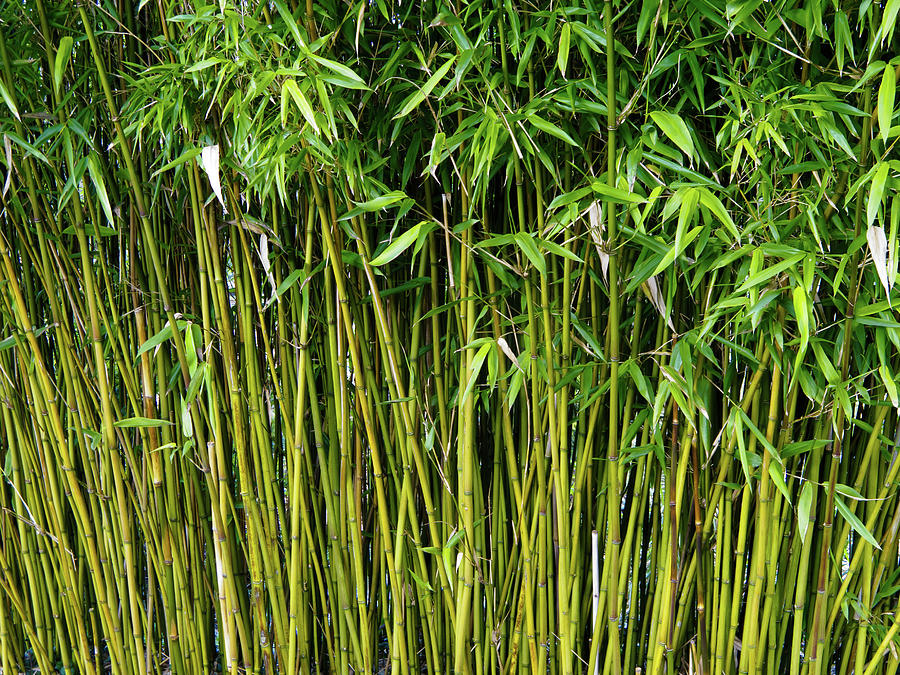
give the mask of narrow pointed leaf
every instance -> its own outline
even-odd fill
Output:
[[[377,267],[386,264],[399,256],[415,242],[423,225],[428,223],[423,221],[415,225],[392,241],[379,255],[370,262],[372,266]]]
[[[692,159],[694,156],[694,145],[688,127],[682,118],[677,114],[661,111],[655,111],[650,113],[650,115],[654,122],[663,132],[672,141],[687,155]]]
[[[426,82],[423,86],[407,98],[400,110],[393,119],[401,118],[406,116],[420,104],[424,101],[440,81],[445,76],[456,61],[456,55],[450,57]]]
[[[886,144],[889,136],[895,101],[896,79],[896,73],[892,64],[888,63],[884,69],[881,83],[879,88],[877,100],[877,109],[880,134],[882,141]]]
[[[850,525],[853,530],[876,549],[881,550],[881,546],[859,518],[853,513],[839,495],[835,494],[835,502],[838,511],[841,515]]]

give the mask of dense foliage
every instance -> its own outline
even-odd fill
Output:
[[[650,0],[575,4],[374,0],[85,0],[75,3],[17,0],[0,8],[0,456],[0,665],[2,672],[161,673],[246,672],[619,673],[894,674],[900,664],[900,461],[900,298],[895,292],[900,228],[895,91],[900,0]]]

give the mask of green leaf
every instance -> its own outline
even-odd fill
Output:
[[[737,289],[736,293],[742,293],[762,283],[788,269],[802,260],[806,254],[802,252],[793,255],[771,267],[763,269],[753,274]]]
[[[844,151],[847,155],[855,160],[857,159],[855,154],[849,144],[844,133],[840,131],[837,127],[830,123],[823,120],[820,124],[839,148]]]
[[[654,276],[665,269],[679,256],[680,256],[687,247],[699,234],[703,230],[703,226],[696,226],[681,237],[681,242],[677,241],[677,236],[675,245],[670,247],[651,275]]]
[[[455,54],[429,78],[423,86],[407,98],[400,110],[393,118],[394,119],[405,117],[420,104],[421,104],[450,69],[456,60]]]
[[[803,486],[798,503],[797,511],[798,515],[798,528],[801,539],[801,542],[805,544],[809,526],[814,486],[812,482],[806,481]]]
[[[870,54],[878,47],[883,45],[885,41],[890,39],[896,27],[898,13],[900,13],[900,0],[889,0],[880,7],[883,7],[882,21],[878,30],[877,39],[871,40],[870,49]],[[877,10],[873,13],[877,15]],[[879,5],[874,6],[879,7]]]
[[[529,260],[538,270],[541,275],[546,274],[546,265],[543,256],[537,246],[533,237],[529,233],[521,232],[515,235],[515,242]]]
[[[813,350],[820,368],[826,379],[830,385],[837,387],[840,382],[840,376],[834,366],[825,354],[818,341],[813,341]]]
[[[736,436],[738,454],[741,466],[748,486],[751,484],[751,478],[748,453],[746,449],[745,440],[743,431],[742,416],[738,414],[739,408],[733,408],[732,412],[732,416],[735,438]]]
[[[190,148],[177,158],[166,164],[154,172],[150,178],[154,177],[163,172],[176,167],[188,161],[201,154],[203,148]]]
[[[56,54],[53,73],[53,84],[56,92],[59,93],[62,81],[63,74],[68,63],[73,47],[73,38],[70,36],[66,36],[61,39]]]
[[[434,590],[431,585],[430,585],[423,580],[411,570],[408,570],[413,579],[419,586],[428,590],[429,591],[433,592]]]
[[[415,225],[392,241],[377,257],[370,261],[370,265],[377,267],[388,263],[396,258],[400,255],[415,242],[423,225],[430,225],[429,221],[423,221]]]
[[[743,410],[742,408],[737,408],[738,415],[742,419],[742,423],[753,433],[757,440],[777,463],[781,464],[781,458],[776,449],[759,428]]]
[[[204,70],[213,66],[224,62],[224,59],[217,57],[204,59],[195,63],[186,69],[184,73],[200,72],[198,71]]]
[[[493,341],[488,341],[481,345],[481,346],[473,359],[465,389],[462,396],[459,401],[459,406],[462,407],[468,398],[477,380],[484,361],[493,345]],[[447,547],[452,546],[449,541]]]
[[[393,191],[365,202],[357,203],[353,209],[339,218],[339,222],[351,219],[363,213],[369,213],[376,212],[407,198],[407,195],[401,191]]]
[[[12,347],[15,346],[16,342],[15,338],[15,334],[13,334],[8,336],[2,340],[0,340],[0,351],[3,351]]]
[[[369,89],[364,80],[350,68],[340,63],[312,54],[311,57],[317,64],[321,65],[344,78],[349,82],[347,88],[366,90]]]
[[[17,120],[21,120],[18,110],[3,81],[2,77],[0,77],[0,96]]]
[[[878,212],[882,203],[889,167],[889,162],[880,162],[873,176],[868,199],[866,212],[867,218],[867,226],[871,226],[877,218]]]
[[[189,383],[184,399],[186,405],[190,405],[195,399],[200,390],[201,385],[206,381],[208,368],[208,363],[202,360],[196,368]]]
[[[650,112],[651,117],[656,125],[687,155],[692,158],[694,157],[694,145],[688,127],[681,117],[673,113],[658,111]]]
[[[535,114],[531,114],[527,118],[536,128],[565,142],[573,146],[578,147],[578,145],[572,137],[558,126],[546,120]]]
[[[590,186],[585,186],[559,195],[553,199],[547,207],[548,211],[552,211],[555,209],[578,201],[592,192],[593,188]]]
[[[600,194],[603,200],[615,203],[632,204],[646,203],[646,199],[632,192],[613,187],[602,181],[597,180],[592,182],[592,187],[594,191]]]
[[[562,27],[557,56],[557,65],[563,78],[566,76],[566,68],[569,56],[571,31],[571,26],[567,21]]]
[[[867,529],[860,519],[850,510],[838,494],[834,494],[835,502],[838,511],[856,532],[866,541],[879,550],[881,550],[881,547],[871,533]]]
[[[89,222],[84,224],[84,229],[86,236],[91,236],[102,237],[119,235],[118,231],[112,228],[102,225],[96,228],[93,223]],[[70,225],[61,232],[65,235],[75,235],[77,232],[75,225]]]
[[[50,162],[46,156],[36,148],[14,133],[10,131],[6,131],[4,135],[7,139],[8,138],[26,151],[26,155],[34,156],[40,161],[49,166]],[[0,79],[0,94],[2,94],[4,90],[2,88],[2,79]]]
[[[280,283],[275,293],[276,297],[281,297],[303,274],[303,269],[295,269]]]
[[[165,420],[148,418],[137,416],[115,421],[114,426],[120,428],[139,428],[158,427],[172,425],[172,422]]]
[[[316,122],[315,115],[309,102],[293,78],[287,78],[282,85],[282,99],[284,99],[286,92],[297,106],[304,118],[317,133],[319,129]]]
[[[776,487],[781,493],[789,505],[791,503],[790,494],[784,479],[783,473],[784,469],[780,462],[774,460],[769,462],[768,467],[769,475]]]
[[[803,354],[808,346],[810,334],[810,329],[807,302],[807,290],[803,287],[798,285],[793,288],[793,298],[795,313],[800,334],[800,347],[798,353]]]
[[[566,248],[555,243],[538,238],[536,240],[540,247],[545,249],[552,253],[576,262],[583,263],[582,259],[574,253]]]
[[[334,109],[331,104],[331,100],[328,96],[328,92],[325,88],[325,84],[321,78],[314,78],[316,85],[316,92],[319,96],[319,101],[322,105],[322,109],[325,113],[325,118],[328,122],[325,129],[325,135],[327,139],[337,135],[337,125],[334,120]]]
[[[453,560],[453,550],[445,547],[442,551],[441,556],[447,578],[449,582],[451,593],[453,590],[453,581],[454,577]]]
[[[88,158],[88,170],[99,199],[103,210],[111,226],[114,228],[115,224],[110,202],[96,154],[91,154]]]
[[[698,188],[700,199],[700,203],[707,209],[722,223],[726,226],[736,243],[740,243],[740,234],[734,222],[720,199],[706,188]]]
[[[877,104],[878,119],[880,134],[882,141],[886,144],[889,136],[895,101],[896,79],[896,75],[894,67],[890,63],[885,66],[883,73],[882,81],[878,91]]]
[[[861,493],[857,490],[851,486],[840,483],[836,483],[835,488],[836,492],[842,495],[850,497],[854,499],[861,500],[865,499]]]
[[[276,0],[275,4],[277,9],[283,20],[287,25],[299,47],[304,50],[306,49],[306,44],[302,37],[297,23],[293,16],[280,0]]]
[[[451,550],[462,540],[465,535],[466,529],[462,528],[453,533],[444,546],[444,549]],[[489,342],[485,344],[489,346]]]
[[[171,324],[167,323],[161,330],[142,344],[135,356],[135,362],[145,353],[155,348],[173,337],[173,330]],[[178,320],[177,323],[179,331],[186,326],[188,322],[184,320]]]
[[[884,363],[879,366],[879,374],[891,400],[892,405],[896,408],[900,408],[900,398],[898,398],[898,393],[895,379],[890,371]]]

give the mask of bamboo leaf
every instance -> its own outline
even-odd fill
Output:
[[[226,61],[220,57],[212,57],[214,58],[205,59],[197,62],[185,69],[186,73],[198,72],[204,70],[213,66],[221,64]]]
[[[725,225],[734,239],[737,245],[740,241],[740,235],[734,222],[722,203],[721,200],[706,188],[698,188],[699,195],[701,204],[709,210],[719,221]]]
[[[350,68],[345,65],[329,59],[314,54],[309,55],[317,64],[321,65],[346,79],[350,84],[349,88],[364,90],[370,90],[364,80]]]
[[[800,346],[797,354],[805,353],[809,343],[810,334],[810,330],[807,300],[807,290],[803,287],[797,284],[792,292],[796,318],[798,323],[798,327],[800,334]]]
[[[167,323],[160,331],[144,342],[138,350],[135,356],[135,362],[145,353],[152,350],[173,337],[173,330],[171,324]],[[177,325],[179,330],[183,330],[188,321],[178,320]]]
[[[566,78],[566,68],[569,58],[571,27],[567,21],[563,26],[561,32],[557,56],[557,66],[562,77]]]
[[[84,223],[84,229],[86,236],[93,237],[105,237],[118,235],[119,233],[116,229],[101,225],[98,228],[93,222]],[[62,232],[63,235],[77,235],[77,230],[74,224],[65,228]]]
[[[747,486],[751,486],[751,480],[750,463],[743,431],[742,417],[738,412],[739,408],[733,408],[731,417],[737,444],[738,455],[742,470],[743,471]]]
[[[900,11],[900,0],[888,0],[883,7],[882,21],[879,27],[877,35],[878,39],[870,41],[870,52],[875,50],[877,46],[883,46],[885,42],[890,40],[896,27],[897,18]]]
[[[882,203],[884,191],[888,173],[890,167],[888,162],[880,162],[873,175],[867,206],[867,225],[871,226],[877,218],[878,212]]]
[[[769,461],[768,470],[769,475],[776,487],[783,496],[786,502],[790,505],[791,503],[790,493],[784,479],[783,471],[784,471],[783,465],[778,461]]]
[[[801,252],[793,255],[771,267],[765,268],[753,274],[737,289],[736,293],[742,293],[752,288],[765,282],[795,265],[802,260],[805,254]]]
[[[156,176],[161,173],[181,165],[201,154],[203,150],[202,148],[190,148],[178,157],[155,171],[151,176],[151,178]]]
[[[279,298],[297,282],[304,273],[303,269],[295,269],[280,283],[276,290],[275,295]]]
[[[703,229],[703,226],[696,226],[681,237],[681,241],[676,240],[675,244],[669,248],[664,256],[652,273],[652,277],[666,269],[682,254],[689,244],[693,242]]]
[[[460,528],[451,535],[448,539],[443,548],[447,550],[452,550],[462,540],[466,533],[464,528]]]
[[[19,112],[10,94],[5,85],[2,77],[0,77],[0,98],[2,98],[4,102],[17,120],[21,120]]]
[[[370,213],[379,211],[400,201],[406,198],[405,192],[397,191],[393,191],[388,193],[367,201],[361,203],[357,203],[357,207],[360,212]]]
[[[417,575],[412,570],[408,570],[414,581],[421,587],[428,590],[430,592],[434,592],[434,590],[431,585],[430,585],[424,581]]]
[[[581,258],[571,251],[564,247],[549,241],[538,238],[534,238],[540,247],[545,249],[552,253],[576,262],[582,263],[584,261]]]
[[[114,229],[115,225],[111,206],[97,158],[96,154],[91,154],[88,158],[88,170],[98,197],[101,203],[102,209],[111,227]]]
[[[880,364],[878,371],[887,392],[890,398],[892,405],[896,408],[900,407],[900,398],[898,398],[898,393],[895,379],[893,375],[885,364]]]
[[[694,145],[688,127],[682,118],[676,114],[662,111],[654,111],[649,114],[654,122],[663,132],[672,141],[687,155],[693,159],[694,157]]]
[[[423,221],[415,225],[399,236],[392,242],[375,258],[369,262],[374,268],[385,264],[395,259],[414,243],[418,237],[423,225],[433,227],[433,223],[429,221]]]
[[[281,0],[275,0],[275,5],[282,19],[288,27],[297,44],[302,50],[306,50],[306,44],[301,35],[299,26],[290,11],[286,8]]]
[[[836,483],[835,488],[836,492],[842,495],[850,497],[854,499],[861,500],[865,499],[859,491],[848,485],[840,483]]]
[[[818,341],[813,341],[813,350],[819,365],[829,384],[836,387],[840,384],[840,378],[838,372],[825,354]]]
[[[838,494],[835,494],[834,497],[838,512],[863,539],[877,549],[881,551],[881,547],[873,536],[858,517],[850,510]]]
[[[201,387],[206,381],[208,374],[208,363],[204,361],[199,363],[193,371],[192,376],[185,394],[184,398],[186,406],[190,406],[200,391]]]
[[[395,120],[406,116],[420,104],[421,104],[448,72],[455,62],[457,57],[454,55],[449,58],[426,82],[423,86],[407,98],[400,110],[393,118]]]
[[[289,78],[284,81],[282,88],[282,100],[284,100],[285,94],[289,95],[301,113],[303,117],[314,131],[319,132],[319,128],[312,108],[308,100],[299,87],[294,79]]]
[[[809,526],[814,488],[814,484],[808,481],[804,481],[797,507],[798,521],[798,530],[801,538],[801,542],[805,544]]]
[[[73,44],[73,38],[70,36],[64,36],[60,41],[55,58],[53,74],[53,83],[55,91],[59,93],[61,89],[62,79],[70,57],[72,52]]]
[[[114,426],[120,428],[148,428],[153,427],[172,426],[172,421],[142,417],[137,417],[130,417],[114,422]]]
[[[476,383],[485,359],[492,346],[492,342],[483,343],[474,357],[473,357],[471,369],[468,374],[468,377],[464,391],[458,405],[461,407],[464,405]],[[448,543],[448,547],[452,544]]]
[[[777,463],[781,463],[781,458],[777,450],[771,442],[767,439],[765,435],[746,413],[741,408],[737,408],[737,412],[743,423],[757,439],[757,440]]]
[[[887,144],[892,120],[895,100],[896,82],[896,73],[894,68],[890,63],[885,66],[877,98],[877,106],[878,120],[880,133],[883,143]]]
[[[604,182],[598,180],[592,182],[592,187],[595,192],[601,195],[603,201],[626,204],[638,204],[645,203],[647,200],[639,195],[622,189],[610,186]]]
[[[538,129],[567,143],[573,146],[578,146],[575,140],[567,133],[559,127],[535,114],[528,115],[529,122]]]
[[[529,234],[524,232],[520,232],[515,235],[515,242],[535,268],[542,274],[546,274],[546,265],[543,257],[533,237]]]

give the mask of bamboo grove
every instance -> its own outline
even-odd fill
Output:
[[[894,674],[900,663],[900,393],[900,297],[895,293],[900,225],[895,26],[900,0],[655,0],[604,2],[297,0],[15,0],[0,8],[0,460],[0,667],[3,673],[569,673]]]

